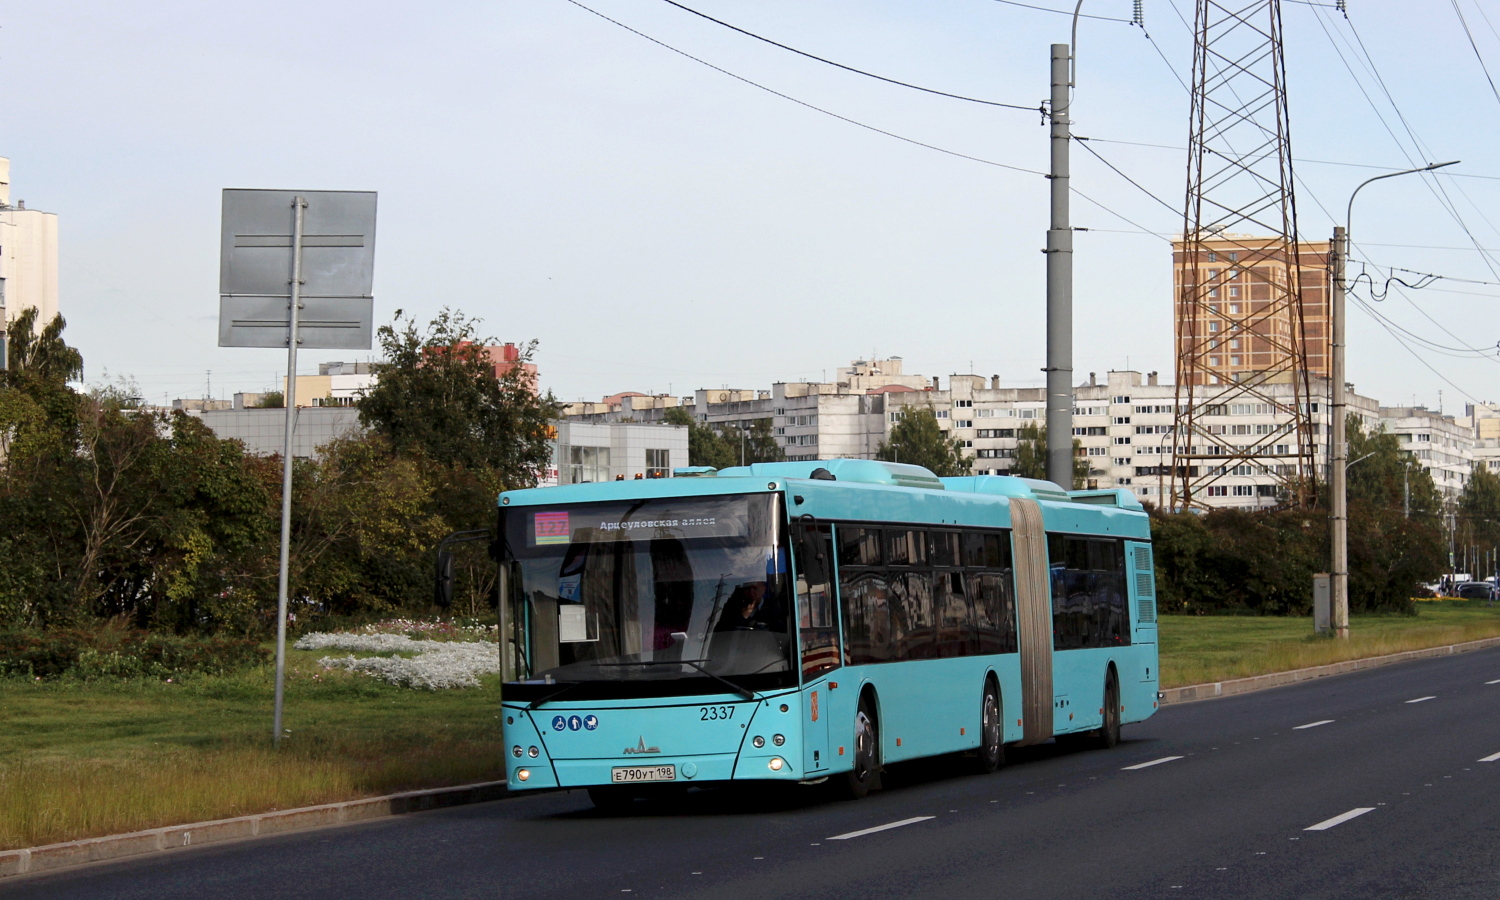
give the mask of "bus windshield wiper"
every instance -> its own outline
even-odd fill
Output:
[[[580,686],[583,682],[570,682],[565,684],[557,690],[548,693],[529,702],[526,707],[528,711],[533,710],[550,701]]]
[[[663,660],[641,661],[622,663],[594,663],[597,667],[606,667],[651,666],[686,664],[690,666],[707,676],[727,685],[737,694],[751,701],[756,699],[754,692],[706,669],[700,664],[708,660],[697,660],[682,659],[678,660]]]

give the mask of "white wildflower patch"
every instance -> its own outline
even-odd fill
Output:
[[[339,667],[381,679],[396,685],[434,690],[449,688],[478,687],[480,675],[499,672],[499,652],[497,644],[491,642],[448,640],[442,641],[416,640],[401,634],[310,633],[299,639],[293,647],[300,650],[338,650],[351,651],[346,657],[322,657],[318,663],[327,668]],[[411,654],[399,656],[354,657],[355,652]]]

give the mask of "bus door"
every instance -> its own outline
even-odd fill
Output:
[[[799,644],[804,698],[802,729],[803,756],[802,771],[812,775],[830,767],[828,743],[831,681],[828,673],[835,673],[841,660],[835,610],[833,546],[830,526],[803,519],[793,525],[794,545],[796,549],[796,583]]]
[[[1132,640],[1134,644],[1153,645],[1157,643],[1157,617],[1153,551],[1151,544],[1126,541],[1125,551],[1130,573],[1129,594],[1134,601],[1130,616],[1133,627]],[[1142,684],[1149,684],[1151,692],[1155,690],[1155,683],[1159,680],[1156,653],[1139,655],[1141,671],[1136,674]]]
[[[1048,555],[1042,513],[1037,501],[1013,497],[1010,502],[1013,541],[1022,690],[1023,745],[1039,743],[1053,737],[1053,712],[1056,699],[1053,695],[1053,619],[1050,595]]]

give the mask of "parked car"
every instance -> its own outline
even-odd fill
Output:
[[[1461,599],[1494,601],[1497,597],[1497,588],[1489,581],[1472,581],[1461,584],[1456,588],[1455,595]]]

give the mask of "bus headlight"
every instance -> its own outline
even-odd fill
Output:
[[[780,734],[775,734],[772,739],[774,745],[779,747],[785,744],[785,737]]]
[[[752,740],[752,745],[758,749],[764,747],[765,743],[765,739],[761,736],[755,736]]]
[[[774,757],[769,760],[768,765],[769,769],[774,772],[779,772],[785,767],[786,763],[781,757]]]
[[[535,746],[530,746],[527,752],[529,757],[536,759],[539,755],[539,748]]]
[[[529,779],[530,773],[528,769],[523,768],[517,770],[515,774],[516,779],[521,782],[525,782]]]

